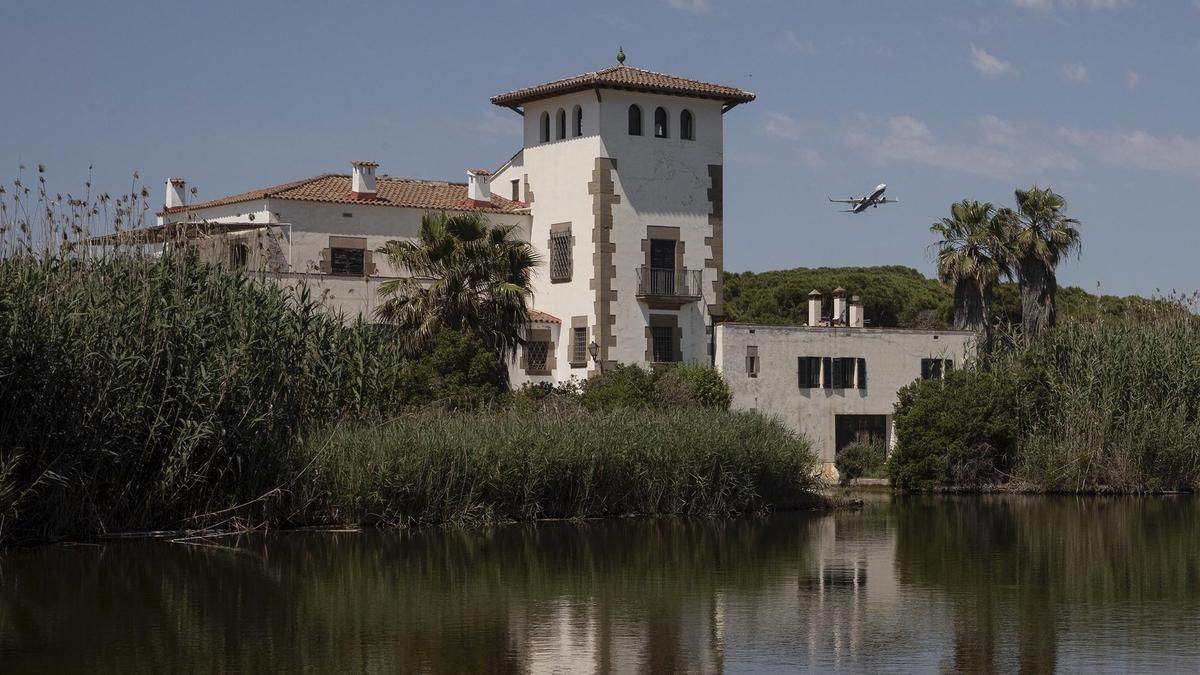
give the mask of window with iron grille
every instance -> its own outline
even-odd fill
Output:
[[[335,248],[329,248],[330,262],[330,273],[336,275],[362,276],[364,272],[364,249]]]
[[[572,342],[572,353],[571,360],[573,364],[581,364],[586,366],[588,354],[587,349],[587,327],[576,327],[573,329]]]
[[[653,361],[657,363],[673,362],[677,360],[674,347],[675,334],[675,328],[671,326],[651,326],[652,350]]]
[[[526,366],[528,371],[543,371],[547,370],[547,361],[550,343],[547,341],[531,341],[526,343]]]
[[[567,281],[571,279],[572,271],[571,248],[571,233],[569,229],[564,231],[552,232],[550,238],[550,278],[552,282]]]

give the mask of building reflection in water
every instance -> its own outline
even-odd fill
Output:
[[[5,671],[193,671],[532,672],[913,671],[1190,670],[1200,658],[1200,560],[1200,501],[1000,498],[881,498],[859,512],[800,513],[721,520],[649,519],[412,532],[288,533],[229,540],[219,548],[183,546],[157,541],[10,550],[0,556],[0,659]]]

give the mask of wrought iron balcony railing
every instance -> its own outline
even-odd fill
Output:
[[[642,267],[637,268],[638,278],[638,298],[667,299],[678,301],[692,301],[702,297],[702,270]]]

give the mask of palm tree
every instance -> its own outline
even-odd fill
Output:
[[[1056,266],[1062,257],[1080,248],[1080,234],[1076,227],[1080,221],[1064,216],[1067,205],[1063,197],[1050,189],[1034,186],[1028,189],[1015,191],[1019,224],[1011,241],[1011,249],[1017,268],[1021,294],[1023,335],[1027,344],[1056,322],[1055,298],[1057,289]]]
[[[522,334],[527,323],[528,302],[532,296],[531,275],[542,259],[530,244],[519,239],[515,226],[491,226],[478,214],[441,214],[423,216],[418,241],[389,241],[377,251],[387,256],[394,268],[408,271],[410,276],[382,283],[378,293],[386,299],[376,310],[377,319],[398,327],[408,349],[414,353],[428,348],[438,330],[448,329],[473,333],[502,361],[513,358],[523,341]]]
[[[991,304],[994,287],[1002,275],[1010,275],[1009,257],[1005,243],[1010,237],[1011,220],[1005,217],[997,217],[992,204],[973,200],[963,200],[952,205],[949,217],[933,224],[930,229],[943,238],[936,245],[938,274],[941,281],[954,289],[953,319],[954,329],[982,331],[989,342],[991,333]]]

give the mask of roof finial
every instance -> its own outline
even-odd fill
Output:
[[[617,60],[619,64],[623,65],[626,57],[622,47],[620,47],[617,56]]]

